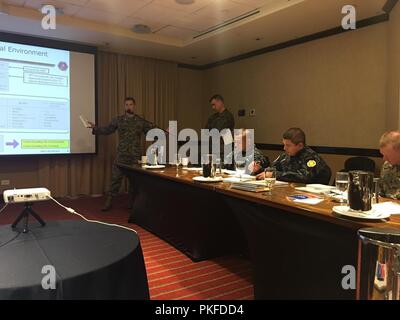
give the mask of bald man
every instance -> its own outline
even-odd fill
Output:
[[[391,198],[396,199],[400,199],[400,131],[389,131],[382,135],[380,142],[380,151],[383,156],[384,161],[381,171],[380,188],[380,192],[382,196]]]

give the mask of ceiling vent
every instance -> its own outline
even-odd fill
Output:
[[[222,23],[212,27],[200,33],[193,37],[193,39],[195,39],[214,32],[221,29],[238,22],[246,19],[252,16],[256,15],[260,13],[260,12],[261,11],[258,9],[251,11],[234,18],[233,18]]]
[[[194,0],[175,0],[175,2],[179,4],[186,5],[192,4],[196,1]]]

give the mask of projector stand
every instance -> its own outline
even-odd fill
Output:
[[[25,233],[29,232],[28,224],[29,216],[30,215],[31,215],[40,223],[42,227],[45,226],[45,223],[37,213],[31,208],[33,204],[32,202],[27,202],[23,205],[26,206],[17,218],[12,225],[13,230],[18,224],[22,218],[25,218],[24,223],[24,227],[22,232]]]

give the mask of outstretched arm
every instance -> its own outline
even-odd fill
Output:
[[[94,124],[95,123],[89,122],[89,124],[92,129],[92,134],[99,135],[108,135],[116,131],[118,127],[117,119],[115,117],[107,126],[99,127]]]

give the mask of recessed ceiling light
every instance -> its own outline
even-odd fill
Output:
[[[65,13],[64,14],[64,9],[63,8],[55,7],[56,14],[59,15],[64,15]]]
[[[192,4],[196,1],[194,0],[175,0],[176,2],[176,3],[184,5]]]
[[[133,26],[132,31],[138,33],[151,33],[151,28],[149,26],[142,24],[137,24]]]

